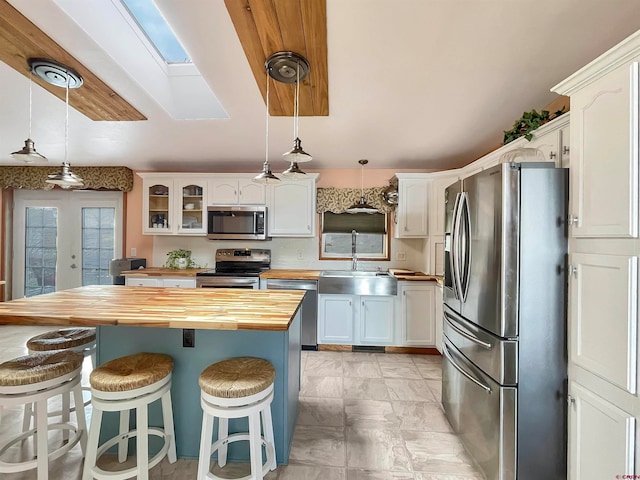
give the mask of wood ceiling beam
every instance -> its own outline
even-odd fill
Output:
[[[92,120],[103,121],[129,121],[146,120],[146,117],[113,90],[5,0],[0,0],[0,60],[28,78],[30,77],[30,68],[27,62],[29,58],[41,58],[52,59],[76,70],[83,78],[83,86],[69,91],[69,104]],[[31,80],[65,102],[65,89],[50,84],[32,74]]]
[[[266,75],[264,63],[269,56],[280,51],[291,51],[303,55],[310,63],[310,74],[300,84],[300,116],[325,116],[329,114],[327,53],[326,0],[225,0],[226,6],[262,96],[266,98]],[[293,116],[295,85],[272,81],[270,100],[270,114],[276,116]]]

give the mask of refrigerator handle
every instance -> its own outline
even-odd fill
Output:
[[[452,357],[446,344],[442,346],[444,355],[454,368],[465,377],[476,385],[484,390],[487,394],[491,394],[492,390],[490,386],[486,385],[472,376],[472,375],[468,373],[460,366],[454,361]]]
[[[470,270],[471,264],[470,260],[471,244],[471,233],[469,201],[468,193],[463,192],[461,196],[460,205],[460,212],[461,222],[464,222],[464,228],[462,231],[464,235],[464,242],[460,241],[461,247],[461,266],[459,275],[460,279],[460,292],[463,302],[465,302],[467,297],[470,280]]]
[[[452,233],[453,237],[452,242],[451,254],[452,260],[452,272],[455,297],[464,301],[462,297],[462,285],[460,273],[461,272],[460,239],[460,228],[462,209],[463,199],[466,194],[465,192],[457,193],[454,211]]]
[[[447,311],[443,312],[444,317],[448,320],[448,325],[459,334],[470,341],[490,351],[494,346],[489,343],[485,342],[481,340],[472,334],[454,324],[455,320]]]

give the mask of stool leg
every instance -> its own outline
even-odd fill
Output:
[[[96,466],[98,444],[103,412],[94,405],[93,407],[86,451],[83,472],[82,480],[94,480],[92,469]]]
[[[251,470],[251,480],[262,480],[262,454],[261,441],[260,418],[259,412],[249,415],[250,456]]]
[[[61,394],[62,399],[61,423],[69,423],[70,419],[70,408],[71,392]],[[67,443],[69,438],[69,430],[64,429],[63,432],[63,443]]]
[[[162,397],[161,401],[162,405],[163,419],[163,428],[165,433],[170,441],[167,456],[170,463],[175,463],[177,460],[175,436],[172,408],[172,403],[170,391],[167,391]]]
[[[271,446],[273,452],[273,456],[272,461],[269,465],[269,469],[272,471],[276,469],[277,465],[275,451],[275,444],[273,430],[271,411],[270,405],[268,405],[261,411],[262,427],[264,434],[264,438],[266,443]]]
[[[82,388],[79,383],[73,390],[75,409],[76,419],[78,431],[78,435],[80,435],[80,442],[81,450],[84,456],[86,455],[87,447],[87,430],[85,412],[82,393]]]
[[[201,436],[198,466],[197,480],[206,480],[209,472],[210,464],[212,440],[214,417],[204,412],[203,413]]]
[[[124,410],[119,413],[119,433],[121,438],[130,430],[129,423],[130,410]],[[120,464],[126,461],[128,454],[128,438],[123,438],[118,444],[118,460]]]
[[[218,440],[228,437],[228,418],[218,418]],[[227,462],[228,443],[225,443],[220,445],[218,449],[218,464],[221,468],[225,466]]]
[[[33,404],[31,403],[27,403],[24,407],[23,419],[22,428],[22,432],[25,432],[29,430],[31,425],[31,420],[33,416]],[[24,440],[21,442],[24,443]],[[35,451],[35,446],[34,449]]]
[[[137,456],[137,476],[138,480],[148,480],[149,472],[148,459],[149,461],[148,434],[148,406],[144,405],[136,408],[136,428],[137,434],[136,438]]]
[[[37,476],[38,480],[48,480],[48,427],[47,402],[46,399],[36,402],[36,410],[37,414],[36,427],[36,435],[38,438],[36,451],[37,459]]]

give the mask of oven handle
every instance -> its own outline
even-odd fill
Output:
[[[491,394],[492,390],[490,386],[488,386],[476,379],[468,373],[461,367],[455,362],[446,344],[443,347],[443,352],[445,356],[449,361],[454,368],[465,377],[476,385],[484,390],[487,394]]]

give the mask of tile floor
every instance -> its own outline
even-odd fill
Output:
[[[303,376],[298,418],[289,463],[268,474],[266,480],[482,480],[482,476],[475,468],[444,417],[440,401],[441,391],[440,387],[441,369],[440,357],[415,355],[339,352],[303,352],[302,360]],[[26,353],[25,343],[28,338],[49,329],[40,327],[0,326],[0,362]],[[52,480],[81,480],[82,456],[77,445],[65,456],[53,462],[50,468]],[[150,480],[196,479],[197,461],[181,459],[173,466],[165,460],[151,471]],[[0,436],[20,428],[21,409],[7,409],[2,413]],[[216,466],[215,474],[232,477],[248,473],[247,465],[229,464],[221,473]],[[23,447],[10,449],[0,459],[19,458],[31,455],[29,441]],[[2,475],[3,480],[36,480],[35,471]],[[105,464],[118,465],[112,457],[105,457]],[[90,372],[90,363],[87,358],[85,373]]]

